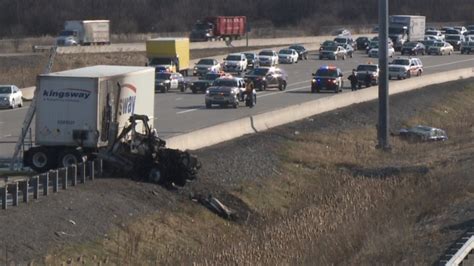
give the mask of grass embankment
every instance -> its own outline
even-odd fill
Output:
[[[371,264],[432,264],[456,236],[444,227],[456,219],[452,214],[464,206],[472,206],[474,189],[472,174],[474,170],[474,84],[471,85],[427,109],[421,110],[403,123],[407,125],[424,124],[446,129],[450,139],[441,143],[409,143],[391,136],[392,152],[384,152],[376,149],[376,132],[372,124],[307,132],[303,132],[284,142],[279,152],[283,163],[278,170],[282,174],[264,180],[244,181],[239,189],[228,191],[249,205],[259,218],[248,217],[241,223],[228,222],[186,200],[179,203],[176,209],[141,218],[133,223],[116,229],[105,239],[99,238],[97,242],[70,247],[53,253],[45,262],[54,264],[76,258],[120,264],[164,264],[209,263],[219,265],[232,263],[276,265],[283,264],[308,264],[315,265],[338,264],[362,265]]]

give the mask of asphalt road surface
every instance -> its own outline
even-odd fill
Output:
[[[163,94],[159,93],[155,94],[155,119],[154,123],[160,135],[165,138],[248,116],[269,111],[331,95],[332,93],[311,94],[310,89],[311,74],[322,65],[335,65],[341,68],[345,75],[344,80],[346,88],[343,93],[350,93],[348,75],[357,65],[369,62],[377,63],[377,58],[370,58],[363,52],[356,52],[353,58],[349,58],[343,61],[319,60],[316,53],[310,55],[309,59],[292,65],[281,64],[280,67],[286,70],[288,74],[288,85],[286,91],[281,91],[272,88],[258,93],[256,106],[252,108],[245,107],[242,102],[238,109],[228,108],[218,108],[206,109],[204,103],[204,94],[193,94],[188,90],[184,93],[173,91]],[[21,125],[27,109],[25,107],[13,110],[0,110],[0,158],[10,157],[13,151],[14,144],[4,142],[15,142],[21,130]],[[429,74],[474,66],[474,55],[462,55],[457,52],[450,56],[420,56],[424,66],[424,74]],[[395,79],[390,82],[397,82]]]

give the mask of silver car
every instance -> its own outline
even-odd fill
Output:
[[[245,89],[245,82],[243,78],[237,77],[228,76],[216,79],[213,83],[212,86],[207,89],[205,97],[205,102],[206,108],[211,108],[213,104],[217,104],[222,107],[230,105],[234,108],[236,108],[239,106],[239,102],[242,98],[242,93]]]
[[[23,106],[23,102],[22,98],[23,96],[21,90],[20,90],[14,85],[0,85],[0,108],[10,108],[12,109],[16,107],[20,107]]]
[[[193,74],[194,76],[199,75],[203,75],[209,72],[217,72],[221,70],[221,66],[219,62],[215,59],[209,58],[203,58],[205,59],[200,59],[196,64],[193,69]]]

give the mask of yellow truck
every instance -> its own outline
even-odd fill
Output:
[[[186,76],[189,68],[190,57],[189,38],[155,38],[147,40],[146,45],[146,54],[148,61],[147,65],[150,66],[155,67],[157,71],[178,72]]]

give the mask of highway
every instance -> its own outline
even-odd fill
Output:
[[[164,94],[159,93],[155,94],[155,119],[154,123],[160,135],[165,138],[202,128],[233,120],[251,115],[265,112],[331,95],[332,93],[311,94],[310,88],[311,73],[315,72],[317,68],[323,65],[335,65],[341,68],[345,75],[344,80],[346,88],[343,93],[350,93],[349,82],[346,76],[359,64],[370,62],[377,63],[377,58],[370,58],[363,52],[356,52],[353,58],[349,58],[344,61],[319,60],[316,53],[312,53],[308,60],[291,65],[279,65],[288,72],[288,85],[286,90],[270,89],[266,91],[258,92],[257,105],[253,108],[245,107],[243,102],[238,109],[215,107],[207,110],[204,105],[204,94],[192,94],[189,90],[184,93],[174,91]],[[462,55],[457,52],[450,56],[419,56],[424,65],[425,74],[441,72],[461,68],[474,67],[474,55]],[[25,107],[14,110],[0,110],[0,142],[11,141],[16,141],[27,109]],[[14,144],[0,144],[0,158],[5,158],[12,155]],[[390,82],[397,82],[395,79]]]

